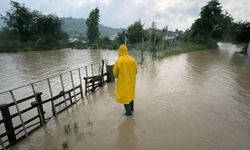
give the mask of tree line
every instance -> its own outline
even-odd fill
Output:
[[[4,21],[6,25],[0,32],[0,51],[33,50],[44,50],[63,47],[65,42],[67,39],[67,34],[63,32],[61,27],[62,23],[59,17],[54,14],[44,15],[38,11],[33,11],[26,7],[24,5],[14,1],[10,1],[11,9],[7,11],[5,15],[1,15],[1,17]]]
[[[6,25],[3,30],[0,31],[0,51],[6,51],[19,49],[24,50],[37,50],[56,49],[64,47],[69,47],[71,46],[68,41],[69,36],[62,31],[62,20],[54,14],[44,15],[38,11],[33,11],[18,2],[10,1],[11,7],[5,14],[0,16],[4,21]],[[186,30],[184,33],[179,31],[176,40],[181,42],[194,43],[205,45],[208,47],[216,47],[216,43],[219,41],[225,41],[247,43],[250,39],[250,22],[235,22],[232,16],[228,12],[223,10],[221,4],[218,0],[211,0],[203,7],[201,9],[199,18],[195,20],[190,29]],[[110,39],[110,37],[100,37],[100,34],[98,26],[100,21],[100,10],[96,8],[90,12],[86,22],[87,28],[87,39],[86,44],[79,42],[75,43],[82,48],[89,46],[96,48],[101,48],[116,49],[121,43],[125,43],[125,41],[131,46],[133,46],[138,49],[141,45],[141,43],[145,42],[149,49],[155,50],[157,46],[161,44],[160,48],[165,49],[168,42],[163,38],[166,34],[167,28],[159,29],[156,28],[156,22],[152,22],[151,27],[145,29],[140,19],[118,33],[114,39]]]
[[[215,42],[222,41],[239,42],[244,43],[249,42],[250,38],[250,22],[234,22],[233,18],[227,11],[223,11],[221,4],[218,0],[212,0],[208,2],[208,4],[201,8],[200,17],[192,24],[191,28],[184,33],[183,40],[187,41],[191,41],[199,43],[208,44],[212,42],[213,41]]]

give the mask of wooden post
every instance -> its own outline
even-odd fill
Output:
[[[80,86],[80,91],[82,99],[83,99],[83,93],[82,86]]]
[[[94,86],[95,82],[94,78],[92,78],[91,85],[92,83],[92,87],[91,92],[93,93],[95,89],[95,84]]]
[[[141,63],[143,63],[144,59],[143,51],[144,45],[144,38],[142,37],[141,51]]]
[[[9,143],[11,144],[9,145],[16,143],[16,139],[15,132],[13,128],[12,118],[11,117],[8,105],[6,104],[2,104],[1,106],[0,104],[0,108],[2,115],[6,131]]]
[[[88,80],[87,82],[88,78],[87,77],[83,80],[85,80],[85,94],[87,97],[88,85]]]
[[[106,65],[107,75],[107,82],[114,82],[115,80],[115,78],[113,74],[113,65]]]
[[[105,62],[106,61],[102,60],[101,72],[100,79],[100,83],[102,87],[104,83],[104,66]]]
[[[38,114],[40,111],[40,115],[39,116],[41,125],[45,124],[45,118],[43,109],[42,100],[41,98],[42,92],[38,93],[35,93],[36,97],[36,101],[34,104],[34,102],[30,104],[32,105],[36,105],[37,106]]]

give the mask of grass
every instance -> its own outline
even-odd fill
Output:
[[[75,122],[72,124],[69,123],[64,125],[64,132],[66,136],[70,134],[72,131],[73,130],[76,134],[78,131],[79,127],[77,122]],[[64,141],[62,144],[62,146],[63,150],[65,150],[69,149],[69,142],[68,141]]]
[[[69,134],[71,131],[71,129],[70,124],[66,124],[65,126],[64,124],[64,130],[65,134]]]
[[[73,126],[74,132],[78,132],[78,127],[79,129],[77,122],[74,122]]]
[[[162,58],[174,55],[176,55],[189,52],[194,51],[210,49],[215,48],[218,46],[214,43],[206,44],[202,44],[186,42],[180,42],[178,43],[174,45],[173,45],[165,50],[159,52],[158,58]]]

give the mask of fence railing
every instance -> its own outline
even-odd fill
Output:
[[[89,92],[93,92],[98,86],[102,86],[105,81],[109,81],[110,75],[108,75],[107,70],[104,66],[110,69],[107,65],[107,60],[100,62],[94,63],[63,73],[45,79],[22,86],[0,93],[0,96],[3,96],[6,103],[0,105],[0,110],[1,114],[0,119],[0,141],[2,149],[6,149],[15,144],[23,138],[28,137],[30,133],[31,133],[46,123],[51,117],[56,116],[71,106],[75,104],[79,101],[84,98],[83,92],[83,88],[85,84],[85,96]],[[85,82],[82,82],[84,78]]]

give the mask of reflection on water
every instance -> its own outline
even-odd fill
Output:
[[[136,144],[139,141],[137,141],[134,129],[135,123],[135,119],[131,117],[130,117],[123,120],[119,124],[117,128],[118,131],[116,132],[118,133],[117,138],[117,142],[116,140],[117,145],[117,149],[124,150],[135,150],[137,149]]]

